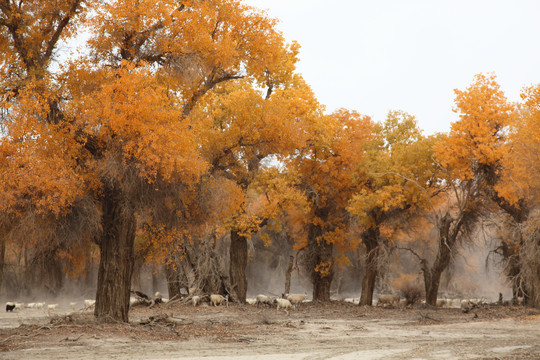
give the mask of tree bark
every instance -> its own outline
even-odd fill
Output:
[[[5,240],[1,239],[3,240],[0,240],[0,294],[1,292],[3,281],[4,268],[5,258]]]
[[[322,234],[322,229],[318,226],[312,224],[309,229],[308,240],[308,250],[311,257],[310,266],[313,289],[313,301],[330,301],[330,290],[334,274],[333,253],[333,244],[327,242],[321,238]]]
[[[107,186],[104,191],[104,196],[102,200],[103,213],[102,217],[103,233],[98,242],[101,254],[99,267],[95,309],[94,316],[107,320],[128,322],[128,317],[131,283],[134,261],[134,253],[133,248],[136,229],[136,220],[135,213],[119,189]]]
[[[362,233],[362,240],[366,250],[365,257],[365,273],[362,280],[362,287],[359,305],[364,306],[372,306],[373,295],[377,276],[377,265],[379,245],[379,231],[378,227],[372,227]]]
[[[332,255],[333,249],[333,244],[328,244],[325,242],[323,242],[317,246],[318,253],[317,257],[318,261],[317,263],[320,264],[329,263],[329,267],[327,273],[322,273],[314,268],[312,271],[313,291],[313,300],[318,301],[330,301],[330,290],[334,274],[334,267]]]
[[[285,290],[284,294],[290,294],[291,275],[292,273],[293,268],[294,256],[290,256],[289,262],[288,265],[286,272]]]
[[[423,268],[426,297],[426,303],[435,307],[442,273],[450,264],[451,254],[455,246],[458,235],[462,224],[463,224],[462,219],[455,220],[448,214],[447,214],[441,218],[438,225],[438,248],[436,257],[430,269],[424,266]]]
[[[180,298],[181,294],[181,286],[180,275],[178,267],[182,265],[177,263],[177,262],[173,264],[168,261],[165,265],[165,270],[167,282],[168,293],[169,299],[172,299],[173,297]]]
[[[233,288],[232,290],[241,303],[245,303],[247,292],[247,278],[246,273],[248,253],[247,238],[240,235],[236,230],[231,230],[230,237],[231,237],[230,250],[230,280]]]

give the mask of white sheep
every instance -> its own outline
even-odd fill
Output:
[[[400,297],[396,295],[386,294],[380,294],[377,302],[377,306],[384,306],[382,307],[391,306],[395,306],[397,307],[399,305]]]
[[[296,305],[300,304],[305,300],[307,295],[305,294],[286,294],[286,299],[290,301],[292,305],[296,306]]]
[[[246,298],[246,303],[250,305],[254,305],[257,304],[257,300],[254,298]]]
[[[70,302],[69,305],[73,310],[76,306],[78,304],[75,302]]]
[[[88,309],[89,309],[95,306],[95,302],[97,301],[94,300],[84,300],[84,306],[85,310]]]
[[[34,309],[36,307],[36,303],[28,303],[26,306],[26,308]]]
[[[272,304],[272,300],[270,297],[261,294],[256,297],[256,303],[257,305],[262,304],[266,304],[270,305]]]
[[[217,294],[212,294],[210,297],[210,304],[214,306],[216,306],[220,305],[224,302],[225,302],[228,308],[228,295],[224,296]]]
[[[447,303],[446,299],[437,299],[436,302],[436,306],[441,308],[446,306],[447,304]]]
[[[292,303],[287,299],[278,298],[277,300],[276,298],[277,306],[277,310],[278,312],[280,308],[284,309],[288,314],[288,311],[287,310],[292,308]]]
[[[201,297],[199,296],[193,296],[192,299],[193,306],[197,306],[200,302],[201,301]]]
[[[36,310],[37,309],[43,309],[45,304],[41,302],[37,303],[35,305]]]
[[[58,305],[59,304],[48,304],[47,307],[47,311],[52,311],[56,310],[56,309]]]

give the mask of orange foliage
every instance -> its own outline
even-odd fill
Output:
[[[524,199],[530,204],[538,200],[540,193],[540,182],[537,177],[540,172],[540,85],[525,88],[522,94],[524,100],[524,104],[519,114],[512,122],[508,142],[504,145],[503,165],[503,169],[501,182],[496,187],[498,193],[505,198],[512,204],[516,203],[520,199]]]
[[[298,232],[301,236],[296,242],[296,249],[307,245],[306,241],[314,241],[334,245],[337,252],[336,257],[346,263],[344,253],[356,247],[358,241],[348,235],[348,217],[345,208],[353,193],[358,191],[361,187],[352,177],[357,168],[364,159],[366,144],[371,140],[373,124],[370,119],[355,112],[342,109],[330,115],[317,117],[315,112],[304,125],[304,130],[309,136],[306,147],[288,161],[289,168],[298,178],[298,185],[303,191],[309,202],[311,209],[301,222],[307,227],[314,226],[321,229],[321,236],[315,239],[306,239],[305,232]],[[315,265],[319,271],[328,272],[333,261]]]
[[[475,76],[474,81],[465,91],[455,90],[456,96],[456,110],[460,115],[460,120],[452,123],[451,130],[446,140],[436,147],[436,157],[443,167],[448,168],[457,179],[470,180],[478,170],[485,166],[497,166],[506,151],[503,145],[514,114],[514,108],[512,104],[508,103],[494,75],[487,76],[480,74]]]
[[[364,187],[352,197],[347,210],[357,218],[365,228],[380,227],[387,220],[390,213],[397,215],[396,211],[406,212],[429,206],[429,197],[436,184],[436,175],[435,166],[432,160],[433,152],[433,145],[438,141],[437,137],[424,137],[421,133],[413,116],[403,112],[395,111],[389,113],[385,123],[379,124],[374,128],[375,136],[374,140],[368,144],[366,159],[359,168],[356,176],[359,183],[365,183]]]

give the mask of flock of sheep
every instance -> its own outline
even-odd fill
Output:
[[[306,299],[307,295],[305,294],[283,294],[281,298],[272,298],[266,295],[259,294],[256,298],[246,298],[246,304],[253,305],[261,306],[259,305],[271,306],[276,305],[277,311],[281,309],[288,313],[289,310],[304,302],[311,301]],[[194,307],[203,303],[207,298],[210,306],[217,306],[225,304],[228,306],[228,302],[229,300],[228,295],[224,296],[216,294],[213,294],[209,296],[201,296],[195,295],[191,297],[191,301]]]
[[[281,308],[286,312],[305,302],[311,302],[307,298],[307,294],[284,294],[278,298],[260,294],[256,297],[246,299],[246,304],[260,306],[262,305],[271,307],[275,305],[278,312]],[[474,307],[488,304],[485,298],[477,299],[453,299],[443,298],[437,299],[436,306],[443,308],[461,308],[464,312]],[[196,306],[206,303],[211,306],[215,306],[226,305],[228,308],[229,297],[217,294],[210,295],[194,295],[190,297],[191,303]],[[28,304],[12,302],[6,303],[6,312],[24,309],[22,308],[32,309],[47,310],[48,312],[57,310],[58,304],[46,304],[42,302],[28,303]],[[405,307],[408,301],[396,295],[386,294],[381,294],[376,301],[372,302],[374,306],[383,307]],[[169,299],[163,298],[158,291],[150,302],[145,305],[154,305],[156,302],[167,303]],[[95,300],[84,300],[83,311],[92,309],[95,305]],[[141,298],[130,297],[130,306],[134,306],[141,303]],[[352,303],[358,303],[358,298],[347,298],[342,301]],[[70,308],[74,310],[78,304],[75,302],[69,302]],[[523,298],[518,298],[517,304],[521,305]]]
[[[57,303],[53,304],[47,304],[43,302],[35,302],[24,304],[26,303],[10,302],[6,302],[6,312],[12,312],[15,310],[20,310],[24,308],[29,309],[45,310],[50,311],[55,311],[60,306]],[[84,300],[84,306],[83,310],[91,309],[95,304],[95,300]],[[74,310],[78,304],[75,302],[70,302],[69,304],[70,308]]]

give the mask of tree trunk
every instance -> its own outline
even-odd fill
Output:
[[[4,268],[5,256],[5,240],[0,240],[0,294],[3,292],[1,292],[3,281]]]
[[[290,294],[291,275],[292,273],[293,268],[294,256],[290,256],[289,262],[288,265],[286,272],[285,290],[284,294]]]
[[[362,282],[362,287],[359,305],[364,306],[372,306],[373,295],[377,276],[377,266],[379,243],[379,229],[376,227],[372,227],[362,233],[362,240],[366,250],[365,257],[365,273]]]
[[[167,261],[165,266],[165,270],[167,282],[168,293],[169,299],[172,299],[173,297],[180,298],[181,294],[181,288],[180,275],[178,267],[181,265],[176,262],[174,264]]]
[[[312,274],[313,292],[313,301],[330,301],[330,290],[334,274],[333,253],[333,244],[329,244],[324,240],[317,241],[317,238],[311,238],[312,247],[311,251],[314,251],[314,265],[311,270]]]
[[[316,247],[317,251],[317,265],[324,265],[318,271],[315,267],[312,271],[313,293],[313,300],[318,301],[330,301],[330,290],[334,274],[333,261],[332,255],[333,249],[333,244],[328,244],[323,240],[320,245],[318,243]],[[325,269],[321,273],[321,269]]]
[[[233,288],[232,290],[241,303],[245,303],[247,292],[247,278],[246,273],[248,253],[247,238],[240,235],[237,231],[231,230],[230,257],[230,280]]]
[[[128,322],[128,317],[131,280],[134,262],[134,254],[133,250],[136,228],[136,219],[135,214],[120,190],[109,187],[105,189],[102,201],[103,213],[102,217],[103,233],[98,242],[101,254],[99,267],[95,309],[95,316],[103,319],[117,321]]]
[[[440,221],[438,225],[438,248],[436,257],[431,269],[424,268],[424,279],[426,295],[426,303],[435,307],[442,273],[450,264],[451,254],[454,249],[462,222],[459,220],[455,225],[453,218],[447,213]]]
[[[333,244],[327,243],[323,236],[323,229],[318,225],[310,224],[308,228],[307,261],[306,263],[311,274],[311,279],[313,287],[313,301],[330,301],[330,290],[334,274]],[[328,219],[328,209],[315,209],[315,215],[321,219]]]

